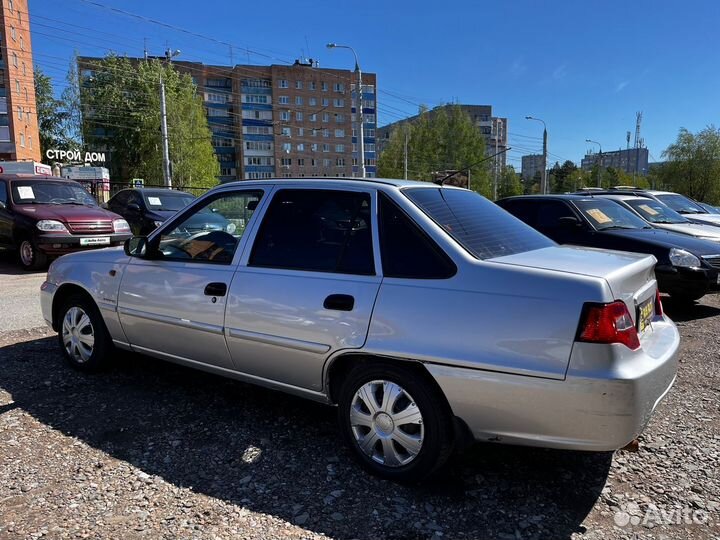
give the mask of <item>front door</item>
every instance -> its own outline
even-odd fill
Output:
[[[230,289],[225,323],[229,349],[237,370],[255,377],[316,391],[321,390],[323,365],[330,354],[342,349],[357,349],[364,345],[373,308],[381,280],[376,269],[375,257],[377,241],[376,228],[375,193],[369,190],[296,189],[282,187],[275,192],[257,232],[252,248],[245,251]]]
[[[12,243],[13,217],[9,209],[9,196],[7,184],[5,181],[0,179],[0,246],[9,247]]]
[[[238,260],[246,239],[244,232],[252,222],[252,216],[263,193],[261,189],[246,189],[221,192],[200,201],[163,226],[150,240],[151,252],[156,251],[157,255],[150,259],[133,257],[123,276],[118,301],[118,312],[126,337],[134,349],[174,359],[194,361],[231,369],[232,365],[224,338],[224,316],[227,294]]]

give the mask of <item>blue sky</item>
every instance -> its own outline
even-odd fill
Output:
[[[281,0],[272,3],[225,0],[144,0],[29,0],[35,60],[60,86],[74,51],[88,56],[113,51],[141,56],[146,38],[151,54],[161,54],[167,44],[182,51],[183,60],[222,64],[230,62],[230,42],[235,63],[289,63],[302,55],[319,59],[321,67],[353,67],[350,51],[327,51],[325,44],[332,41],[354,46],[364,70],[378,73],[380,125],[415,113],[419,104],[435,105],[451,101],[493,105],[494,114],[509,117],[510,162],[518,168],[521,155],[541,150],[541,124],[523,119],[527,114],[543,118],[548,125],[550,160],[579,160],[589,147],[586,137],[601,142],[604,151],[625,147],[626,130],[634,132],[636,111],[643,111],[642,133],[653,160],[660,160],[662,151],[675,139],[680,126],[695,131],[717,121],[720,110],[720,52],[717,34],[720,23],[720,3],[716,0],[689,0],[682,3],[665,0],[546,1],[518,0],[430,2],[426,0],[368,2]],[[108,9],[114,7],[144,19]]]

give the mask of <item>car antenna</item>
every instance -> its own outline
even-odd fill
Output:
[[[454,172],[449,174],[438,181],[436,183],[443,186],[446,181],[451,178],[463,171],[468,170],[477,165],[483,162],[493,158],[510,150],[511,150],[511,147],[508,147],[490,156],[488,156],[476,162],[459,169]]]

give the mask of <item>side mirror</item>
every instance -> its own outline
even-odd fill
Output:
[[[577,217],[571,216],[567,216],[559,218],[558,222],[561,227],[566,228],[573,228],[581,226],[581,222]]]
[[[127,205],[127,209],[131,211],[138,212],[140,211],[140,206],[136,203],[130,203]]]
[[[2,201],[0,201],[0,209],[5,209],[6,207],[6,203]]]
[[[147,237],[143,236],[135,236],[125,241],[124,246],[124,251],[126,255],[136,257],[150,259],[150,255],[151,251]]]

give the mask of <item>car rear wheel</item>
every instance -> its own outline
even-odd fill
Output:
[[[26,270],[37,270],[43,268],[47,263],[47,256],[43,251],[38,248],[36,243],[29,239],[22,239],[18,247],[19,257],[21,266]]]
[[[338,412],[341,431],[345,440],[362,466],[371,473],[387,479],[403,482],[419,482],[442,466],[452,451],[452,419],[448,406],[438,391],[414,370],[390,364],[358,365],[350,371],[340,391],[339,408]]]
[[[92,301],[83,295],[72,295],[64,302],[60,312],[61,317],[58,324],[58,331],[59,343],[67,362],[74,368],[84,371],[96,371],[107,365],[112,349],[112,343],[99,310]]]

